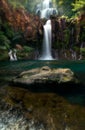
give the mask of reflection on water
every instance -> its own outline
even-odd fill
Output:
[[[81,81],[82,82],[85,84],[85,62],[84,60],[80,61],[55,61],[57,60],[51,61],[40,61],[34,60],[32,61],[15,61],[11,62],[7,61],[3,62],[0,62],[0,81],[1,83],[10,79],[10,80],[14,77],[18,75],[20,72],[35,68],[44,66],[48,66],[52,68],[69,68],[73,71],[74,71],[77,76]],[[85,89],[81,87],[81,92],[77,92],[75,95],[75,93],[67,94],[61,94],[66,98],[71,102],[74,103],[77,103],[85,105]]]

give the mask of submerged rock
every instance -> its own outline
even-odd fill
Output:
[[[51,69],[50,67],[46,66],[45,66],[41,68],[38,68],[22,72],[19,76],[14,79],[13,78],[13,83],[18,84],[16,83],[21,84],[30,85],[41,84],[45,84],[56,83],[54,84],[67,83],[71,82],[73,83],[77,83],[78,80],[76,78],[74,72],[72,72],[69,68],[65,68]]]
[[[63,96],[59,96],[58,94],[50,93],[32,93],[23,88],[9,86],[5,86],[2,90],[0,87],[0,130],[85,130],[85,106],[81,106],[74,104],[69,103]]]

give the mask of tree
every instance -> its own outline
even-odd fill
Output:
[[[76,1],[74,0],[56,0],[57,6],[58,6],[58,10],[61,16],[62,15],[68,15],[66,16],[71,17],[73,15],[72,8],[72,3]]]
[[[81,10],[85,11],[85,0],[76,0],[76,2],[74,3],[72,3],[73,9],[73,11],[77,11],[75,12],[79,11],[83,11]]]

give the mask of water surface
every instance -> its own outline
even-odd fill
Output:
[[[85,62],[84,60],[80,61],[60,61],[54,60],[50,61],[34,60],[30,61],[32,60],[28,61],[27,60],[23,61],[17,61],[9,62],[11,61],[0,62],[0,83],[4,83],[2,82],[6,83],[9,79],[10,80],[14,77],[18,75],[20,72],[35,68],[44,66],[48,66],[52,68],[70,68],[73,72],[74,70],[74,72],[83,84],[85,84]],[[73,103],[76,103],[81,105],[85,105],[85,87],[83,86],[81,86],[81,88],[80,92],[76,90],[76,92],[74,93],[66,94],[64,93],[60,95],[64,96],[69,102]]]

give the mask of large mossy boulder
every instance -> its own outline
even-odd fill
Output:
[[[75,72],[73,72],[68,68],[64,68],[52,69],[47,66],[44,66],[44,67],[33,69],[26,71],[22,72],[20,75],[13,79],[13,83],[16,84],[32,85],[39,84],[37,85],[44,84],[51,84],[55,83],[56,84],[67,83],[71,82],[73,83],[77,83],[78,81],[75,76],[74,73]]]

